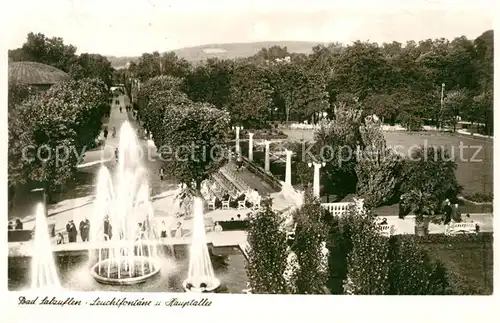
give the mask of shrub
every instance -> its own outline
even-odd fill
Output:
[[[272,210],[271,205],[268,201],[264,201],[264,207],[261,211],[254,214],[250,214],[248,218],[247,239],[250,246],[246,268],[248,278],[253,293],[268,294],[281,294],[286,293],[286,286],[283,274],[286,268],[287,254],[286,233],[280,229],[284,220],[280,215]]]
[[[389,294],[396,295],[426,295],[443,294],[446,286],[446,282],[441,272],[443,271],[441,266],[432,263],[428,256],[415,240],[416,236],[394,236],[390,238],[389,257],[390,266],[389,273]]]
[[[347,275],[352,283],[352,294],[371,295],[379,295],[388,293],[388,275],[389,271],[388,250],[388,238],[384,237],[379,234],[379,230],[371,214],[359,211],[353,207],[349,212],[345,220],[350,222],[351,230],[351,237],[352,249],[348,255],[347,264]]]
[[[292,248],[297,255],[299,267],[297,275],[297,290],[299,294],[322,294],[326,285],[327,276],[322,267],[323,258],[322,249],[322,243],[325,239],[325,234],[324,211],[320,203],[319,199],[315,198],[310,190],[306,190],[304,203],[300,209],[296,210],[293,215],[297,227],[295,233],[295,240]]]

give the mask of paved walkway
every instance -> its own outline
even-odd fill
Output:
[[[265,195],[269,194],[276,193],[276,190],[275,190],[267,183],[262,179],[244,167],[242,167],[237,173],[238,176],[253,189],[257,189],[261,195]],[[235,161],[231,161],[232,164]]]
[[[118,143],[118,138],[112,138],[112,127],[118,129],[125,120],[128,120],[124,109],[124,113],[120,113],[118,106],[113,102],[107,124],[109,129],[109,136],[102,147],[86,152],[82,162],[79,166],[77,177],[80,178],[80,183],[76,188],[67,190],[63,193],[61,201],[52,205],[48,205],[48,211],[49,215],[58,214],[62,212],[76,212],[80,207],[92,202],[94,193],[94,177],[102,163],[108,163],[114,159],[114,150]],[[33,199],[33,194],[29,192],[27,187],[19,187],[14,200],[14,205],[8,216],[9,220],[18,218],[24,222],[28,222],[34,219],[35,203],[39,202]],[[118,99],[123,107],[127,99],[123,95]]]
[[[228,231],[224,232],[208,232],[206,236],[207,243],[211,243],[215,247],[221,247],[238,246],[242,247],[246,245],[246,233],[242,231]],[[59,245],[54,245],[53,252],[76,252],[81,251],[86,253],[90,247],[101,248],[108,246],[112,243],[101,242],[97,244],[89,242],[81,242],[63,244]],[[35,247],[32,241],[20,242],[10,243],[8,257],[31,257],[34,253]],[[176,237],[168,238],[163,238],[159,239],[158,244],[169,245],[187,245],[191,243],[191,236],[184,236],[186,237],[174,238]]]
[[[94,152],[89,158],[87,155],[87,163],[93,163],[80,168],[79,172],[88,172],[92,178],[92,185],[87,189],[90,193],[85,196],[76,198],[68,198],[54,205],[48,205],[48,211],[49,217],[47,222],[56,224],[56,231],[66,235],[65,228],[66,223],[70,220],[74,220],[78,227],[79,222],[87,216],[92,221],[94,195],[95,189],[95,177],[100,166],[103,162],[112,170],[116,164],[114,152],[119,143],[119,130],[123,122],[130,120],[124,107],[128,104],[128,98],[125,96],[119,96],[120,105],[113,104],[111,109],[110,116],[108,123],[109,134],[103,148]],[[153,198],[156,202],[157,206],[165,210],[171,209],[171,205],[166,205],[169,201],[168,197],[174,196],[173,190],[178,187],[173,183],[168,181],[161,181],[158,174],[159,165],[159,161],[148,161],[145,154],[144,162],[148,172],[151,187],[153,188]],[[34,214],[35,206],[33,202],[32,205],[25,205],[24,212],[15,214],[9,214],[9,219],[15,216],[23,221],[24,229],[31,230],[35,224],[35,218]],[[148,146],[148,142],[144,140],[139,140],[140,144],[143,149]],[[116,138],[112,138],[112,130],[114,126],[117,130],[117,134]],[[132,126],[135,127],[135,122],[131,121]],[[121,113],[118,106],[122,106],[122,111]],[[26,200],[22,202],[29,204]]]

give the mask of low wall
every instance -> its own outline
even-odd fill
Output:
[[[329,211],[333,216],[341,216],[347,212],[352,204],[354,203],[350,202],[339,202],[337,203],[322,203],[321,206],[325,209]]]
[[[118,245],[119,241],[112,241],[89,242],[80,242],[68,243],[57,245],[53,245],[53,252],[60,255],[87,254],[89,249],[110,248]],[[218,247],[238,246],[242,242],[246,241],[246,233],[243,231],[225,231],[215,233],[213,232],[207,233],[206,241],[209,246]],[[32,257],[34,250],[34,240],[24,242],[14,242],[8,243],[8,257]],[[192,238],[191,236],[182,237],[162,238],[157,241],[159,242],[154,242],[155,245],[162,245],[166,247],[180,245],[190,245]]]
[[[272,174],[268,173],[263,169],[259,166],[257,165],[253,162],[249,161],[247,157],[243,156],[241,156],[243,163],[247,169],[255,174],[261,178],[267,183],[274,189],[277,191],[281,191],[282,187],[282,185],[280,181],[275,177]]]

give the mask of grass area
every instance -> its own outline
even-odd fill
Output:
[[[493,239],[491,233],[483,233],[476,236],[467,236],[447,237],[440,235],[434,235],[430,240],[421,241],[423,247],[427,252],[431,258],[442,263],[450,274],[454,283],[459,284],[477,289],[480,294],[493,294]]]
[[[415,133],[401,132],[384,132],[388,146],[408,156],[415,147],[423,145],[431,146],[446,147],[457,163],[457,169],[456,174],[458,182],[463,188],[463,195],[468,196],[476,194],[480,194],[483,196],[489,196],[493,191],[493,141],[479,138],[470,138],[458,135],[434,132],[419,132]],[[290,141],[299,141],[303,139],[307,141],[313,140],[313,131],[307,130],[282,130],[287,135]]]

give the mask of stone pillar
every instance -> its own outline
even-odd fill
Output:
[[[362,213],[364,212],[364,199],[360,198],[354,198],[354,202],[357,212]]]
[[[314,162],[313,164],[309,163],[309,167],[314,166],[314,175],[313,188],[313,192],[314,196],[318,197],[319,199],[320,195],[320,168],[326,164],[324,163],[318,163]]]
[[[240,126],[236,126],[235,128],[236,134],[236,149],[235,151],[237,156],[241,155],[240,154],[240,131],[241,127]]]
[[[254,135],[253,133],[249,133],[249,151],[248,155],[249,161],[253,161],[253,135]]]
[[[286,154],[286,167],[285,178],[285,182],[286,184],[291,186],[292,185],[291,166],[291,160],[293,152],[289,150],[285,150]]]
[[[270,172],[270,150],[269,152],[270,146],[269,148],[270,142],[266,140],[265,143],[265,170],[266,172]]]

